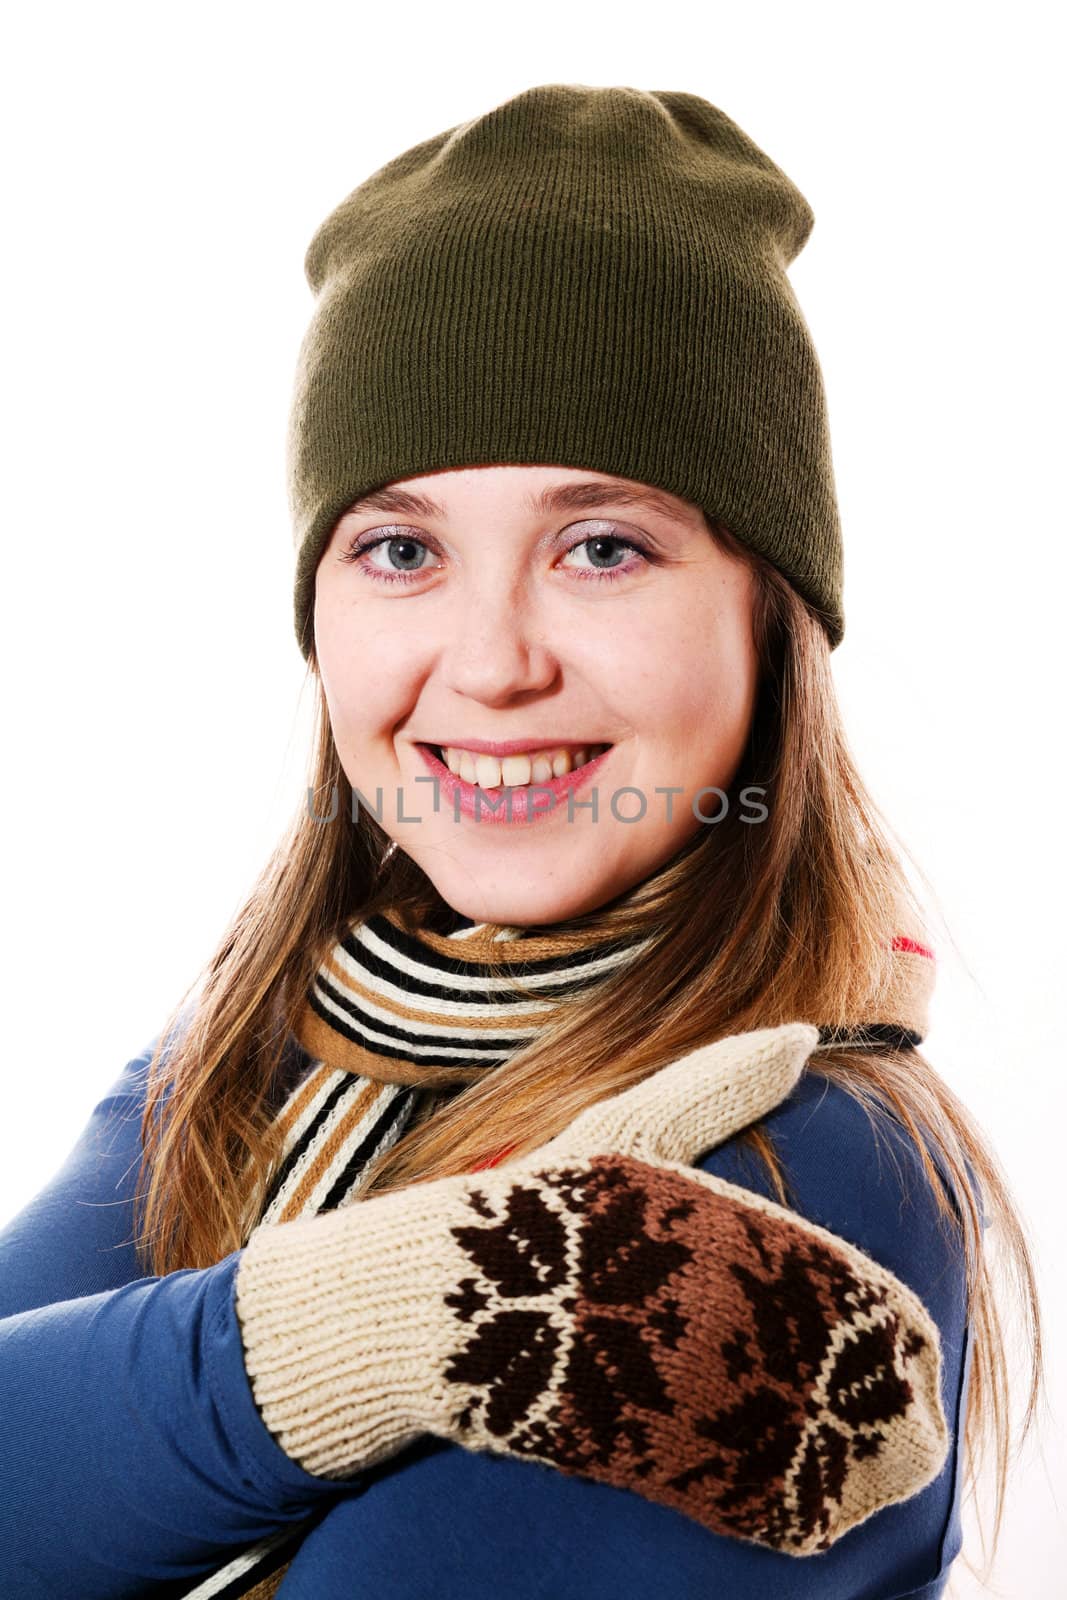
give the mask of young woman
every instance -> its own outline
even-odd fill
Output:
[[[1040,1376],[1039,1316],[1026,1240],[993,1151],[922,1052],[935,958],[898,852],[849,755],[828,660],[843,635],[841,551],[821,374],[785,272],[814,222],[796,186],[723,113],[693,94],[554,84],[532,89],[398,156],[356,188],[315,233],[305,264],[318,304],[301,352],[290,435],[298,635],[321,707],[306,801],[196,987],[100,1103],[64,1170],[0,1237],[1,1588],[14,1596],[544,1596],[940,1596],[960,1542],[960,1493],[988,1438],[998,1454],[998,1523],[1008,1451],[1005,1363],[986,1232],[996,1229],[1018,1273],[1034,1347],[1028,1426]]]

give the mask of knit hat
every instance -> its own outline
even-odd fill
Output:
[[[841,538],[822,376],[811,337],[785,272],[814,227],[813,211],[795,185],[724,112],[692,93],[555,83],[528,89],[479,116],[422,141],[373,172],[320,224],[307,250],[304,270],[317,302],[298,360],[288,439],[289,492],[296,547],[295,623],[305,658],[313,637],[314,571],[338,519],[352,502],[388,483],[446,467],[549,463],[629,478],[697,504],[780,570],[819,614],[833,650],[843,637]]]

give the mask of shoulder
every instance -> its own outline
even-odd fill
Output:
[[[156,1040],[130,1059],[95,1103],[77,1139],[49,1180],[0,1231],[0,1316],[9,1316],[39,1306],[119,1287],[143,1274],[132,1243],[134,1193],[141,1153],[141,1129],[148,1068]]]

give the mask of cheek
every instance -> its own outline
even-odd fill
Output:
[[[726,648],[723,640],[707,641],[694,655],[691,670],[677,685],[676,701],[681,713],[692,727],[719,733],[724,741],[731,742],[739,731],[747,732],[752,710],[756,677],[756,658],[738,640],[734,647]]]
[[[358,607],[349,607],[341,617],[328,604],[316,610],[315,633],[319,670],[336,740],[349,744],[372,737],[395,726],[409,710],[418,680],[417,653],[395,627],[388,629],[367,624],[362,626]]]
[[[701,603],[674,607],[669,618],[653,617],[648,626],[627,630],[625,651],[617,652],[612,698],[636,732],[649,742],[683,749],[697,762],[702,762],[709,751],[736,752],[745,739],[751,719],[758,668],[747,613],[731,595],[730,603],[717,608],[712,593]]]

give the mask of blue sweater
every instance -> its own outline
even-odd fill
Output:
[[[917,1152],[893,1116],[868,1112],[815,1072],[805,1072],[792,1094],[764,1120],[780,1153],[796,1210],[877,1258],[917,1292],[940,1329],[944,1358],[943,1405],[954,1441],[938,1479],[909,1500],[880,1510],[820,1554],[800,1559],[720,1535],[635,1493],[560,1473],[539,1463],[475,1453],[432,1439],[344,1484],[312,1477],[285,1457],[256,1411],[245,1370],[233,1300],[238,1251],[208,1269],[145,1277],[130,1242],[141,1111],[150,1046],[128,1065],[99,1104],[60,1171],[0,1235],[0,1594],[7,1600],[78,1600],[181,1592],[250,1542],[316,1514],[282,1584],[281,1600],[491,1600],[622,1600],[665,1591],[677,1600],[764,1600],[768,1593],[800,1600],[932,1600],[943,1593],[948,1567],[960,1548],[960,1453],[970,1356],[961,1247],[941,1229]],[[774,1198],[761,1164],[734,1139],[704,1156],[703,1169]]]

